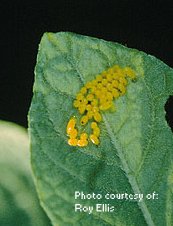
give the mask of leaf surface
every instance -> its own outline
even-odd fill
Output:
[[[119,44],[66,32],[54,33],[45,33],[40,43],[35,72],[34,94],[29,114],[29,127],[31,142],[32,164],[41,201],[54,225],[66,226],[75,225],[100,225],[129,225],[147,225],[152,226],[173,225],[173,192],[172,188],[173,182],[173,135],[165,119],[165,113],[164,106],[169,96],[173,94],[173,70],[162,62],[154,57],[134,49],[130,49]],[[94,79],[96,75],[114,65],[118,65],[122,67],[129,66],[136,72],[136,82],[131,82],[128,86],[126,94],[116,101],[117,111],[104,113],[101,125],[101,141],[98,147],[91,144],[84,148],[70,147],[67,142],[66,129],[69,118],[77,113],[73,106],[73,101],[80,88],[87,82]],[[98,193],[104,195],[108,193],[117,194],[141,194],[146,195],[155,191],[158,195],[158,199],[149,200],[145,197],[142,201],[132,200],[103,199],[99,200],[92,199],[74,200],[75,191],[82,191],[86,194]],[[92,207],[99,203],[115,206],[114,213],[93,211],[92,214],[84,213],[75,213],[73,206],[77,203]]]
[[[0,225],[5,226],[10,225],[17,226],[46,226],[50,225],[49,219],[47,217],[40,206],[34,186],[31,174],[29,148],[29,141],[27,131],[23,128],[13,123],[8,122],[4,121],[0,121]]]

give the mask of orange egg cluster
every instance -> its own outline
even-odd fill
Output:
[[[68,123],[67,128],[67,134],[69,137],[68,144],[74,146],[78,146],[83,147],[88,145],[88,141],[90,140],[93,144],[97,145],[101,142],[99,141],[100,129],[98,123],[102,121],[102,117],[101,112],[111,109],[115,109],[114,104],[113,106],[113,101],[119,97],[125,94],[126,90],[126,87],[128,83],[128,78],[132,79],[136,78],[134,71],[129,67],[121,68],[117,65],[116,65],[101,73],[102,74],[97,75],[95,79],[86,83],[81,89],[77,95],[74,101],[73,106],[78,109],[81,116],[80,122],[82,126],[86,125],[91,120],[91,128],[92,132],[88,138],[87,133],[81,133],[79,140],[78,137],[78,132],[76,128],[76,121],[75,117],[71,118]]]

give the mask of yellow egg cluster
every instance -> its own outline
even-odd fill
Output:
[[[88,136],[87,133],[81,133],[80,138],[81,139],[77,139],[78,133],[77,129],[75,128],[76,124],[76,119],[77,118],[73,117],[69,120],[67,127],[67,131],[66,131],[68,136],[69,136],[68,144],[72,146],[78,146],[83,147],[88,145],[88,139],[87,141]]]
[[[121,68],[117,65],[116,65],[101,73],[102,74],[97,75],[95,79],[86,83],[81,89],[77,95],[74,101],[73,106],[78,109],[79,113],[82,115],[80,121],[82,126],[86,125],[89,121],[94,120],[91,123],[91,128],[92,132],[89,137],[90,141],[97,146],[100,142],[99,140],[100,130],[98,123],[102,121],[101,112],[113,108],[113,101],[120,96],[124,95],[126,91],[126,87],[128,83],[128,78],[132,79],[136,78],[134,71],[129,67]],[[81,133],[79,140],[78,137],[78,132],[76,128],[75,129],[76,121],[75,116],[69,120],[67,127],[67,134],[69,137],[68,144],[74,146],[78,146],[83,147],[88,145],[88,137],[87,133]]]

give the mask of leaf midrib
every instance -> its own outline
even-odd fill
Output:
[[[131,171],[126,160],[122,150],[122,148],[118,140],[115,136],[107,120],[105,115],[103,115],[103,117],[107,131],[110,137],[112,143],[116,150],[117,150],[119,158],[120,158],[122,165],[127,177],[132,188],[135,193],[140,194],[141,194],[141,192],[139,186],[135,177]],[[152,217],[150,213],[144,200],[142,202],[138,202],[138,204],[143,214],[146,221],[149,226],[155,226],[154,221],[153,223]]]

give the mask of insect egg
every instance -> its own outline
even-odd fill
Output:
[[[73,138],[71,138],[68,140],[68,144],[71,146],[77,146],[77,141],[78,143],[77,139]]]
[[[99,126],[97,124],[96,122],[92,122],[91,125],[92,130],[93,129]]]
[[[91,140],[93,144],[98,145],[99,144],[99,140],[97,136],[93,134],[90,135],[90,140]]]
[[[88,94],[86,98],[87,98],[88,101],[92,101],[94,99],[94,95],[92,94]]]
[[[76,138],[78,133],[77,129],[73,129],[70,133],[70,138]]]
[[[81,94],[86,94],[87,92],[87,88],[86,87],[82,87],[80,91]]]
[[[95,121],[100,122],[102,119],[101,114],[98,112],[97,111],[94,115],[94,117]]]
[[[76,124],[76,120],[73,116],[69,121],[67,125],[67,129],[65,130],[67,130],[67,134],[70,134],[71,131],[75,129],[74,128]]]
[[[86,106],[84,105],[80,105],[78,109],[80,114],[84,114],[85,110],[86,110]]]
[[[84,125],[88,122],[88,118],[85,114],[81,119],[81,121],[80,121],[82,125]]]
[[[78,93],[76,97],[77,100],[81,101],[85,98],[84,97],[82,93]]]
[[[77,142],[77,146],[82,147],[84,147],[88,145],[88,141],[86,140],[78,140]]]
[[[98,137],[99,137],[100,133],[100,129],[101,128],[97,127],[93,129],[93,134]]]
[[[80,136],[81,141],[82,140],[86,140],[88,137],[87,133],[82,133]]]

